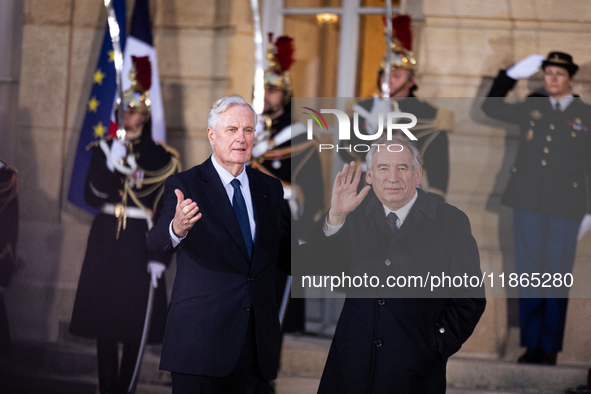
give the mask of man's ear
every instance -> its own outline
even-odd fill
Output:
[[[368,170],[366,173],[365,180],[366,178],[366,183],[370,185],[372,184],[371,179],[371,171]]]
[[[421,183],[422,179],[422,166],[419,166],[418,170],[417,171],[417,177],[416,184],[418,187]]]
[[[210,142],[211,146],[214,146],[215,138],[215,132],[212,128],[208,128],[207,130],[209,142]]]

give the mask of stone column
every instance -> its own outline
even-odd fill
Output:
[[[24,0],[24,24],[15,155],[14,165],[19,169],[21,220],[18,250],[19,268],[12,284],[4,293],[14,340],[54,341],[67,331],[92,218],[66,200],[74,157],[106,25],[106,11],[103,3],[92,0]],[[214,101],[225,95],[230,83],[228,75],[229,39],[236,34],[230,18],[234,3],[249,5],[247,1],[213,0],[150,1],[155,46],[157,52],[169,144],[181,152],[183,168],[187,169],[205,160],[212,153],[207,137],[207,113]],[[133,1],[127,1],[128,21],[133,10]],[[174,272],[168,271],[170,278],[174,278]]]
[[[468,109],[456,112],[455,132],[450,137],[451,173],[448,202],[465,211],[470,218],[474,235],[479,245],[483,270],[487,268],[512,266],[514,257],[510,209],[500,205],[500,196],[508,180],[509,170],[515,156],[517,131],[488,120],[480,110],[481,97],[486,95],[499,69],[505,69],[526,56],[537,52],[545,56],[551,51],[558,50],[570,53],[581,67],[573,91],[585,97],[591,88],[591,52],[587,49],[591,38],[591,11],[586,0],[576,0],[567,2],[523,0],[483,1],[461,0],[423,0],[424,26],[422,30],[419,58],[419,96],[424,97],[478,97],[474,99],[463,99]],[[472,338],[464,345],[461,355],[478,355],[494,358],[502,356],[506,348],[508,333],[507,305],[504,299],[489,299],[486,311]],[[591,312],[591,302],[587,299],[572,299],[570,304],[563,352],[559,356],[559,363],[591,363],[591,332],[587,327]],[[590,261],[588,236],[579,243],[574,273],[575,277]],[[510,95],[523,97],[531,90],[543,85],[541,72],[526,82],[521,80]]]

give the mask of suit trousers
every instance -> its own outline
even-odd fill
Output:
[[[256,348],[256,342],[254,326],[254,314],[251,312],[247,331],[242,350],[236,365],[230,374],[225,377],[219,377],[196,375],[183,374],[172,372],[172,390],[173,394],[267,394],[269,390],[269,382],[263,379],[260,370]]]
[[[574,264],[576,249],[578,229],[580,225],[580,221],[558,218],[527,210],[515,208],[513,218],[514,233],[516,256],[516,271],[518,275],[525,273],[529,274],[538,273],[543,282],[542,274],[549,273],[554,278],[554,274],[559,273],[564,279],[564,274],[571,273]],[[562,350],[564,332],[568,300],[568,292],[529,287],[520,288],[519,312],[520,316],[521,346],[542,349],[548,352],[557,352]]]

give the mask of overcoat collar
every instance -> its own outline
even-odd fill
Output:
[[[421,189],[417,189],[417,199],[413,205],[408,215],[390,242],[391,244],[396,242],[418,225],[426,218],[434,221],[437,209],[437,201]],[[373,195],[365,208],[365,215],[371,215],[371,220],[384,232],[389,230],[384,214],[383,205],[375,195]]]

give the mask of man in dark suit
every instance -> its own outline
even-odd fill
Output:
[[[276,266],[289,273],[290,257],[290,219],[281,184],[278,180],[244,166],[250,160],[257,116],[251,106],[239,96],[229,96],[219,100],[212,106],[208,118],[208,136],[214,154],[202,164],[170,177],[166,182],[164,207],[157,223],[148,234],[147,245],[154,254],[164,256],[177,252],[177,269],[162,349],[160,369],[172,371],[173,393],[266,393],[268,381],[276,377],[279,347],[279,330],[278,309],[274,299]]]
[[[329,211],[322,227],[307,247],[310,255],[324,261],[330,260],[342,270],[361,275],[370,272],[380,277],[380,283],[386,283],[386,277],[415,272],[416,266],[430,267],[431,272],[481,277],[477,244],[471,234],[469,220],[463,212],[446,203],[439,201],[416,187],[421,183],[420,154],[411,142],[401,136],[394,136],[391,141],[380,141],[373,145],[367,156],[368,172],[365,179],[369,185],[357,193],[362,169],[354,170],[354,162],[345,165],[335,178]],[[446,364],[448,357],[457,352],[473,331],[485,307],[482,288],[447,289],[437,298],[386,298],[394,293],[380,286],[365,292],[356,292],[355,296],[371,297],[374,291],[379,295],[373,298],[346,298],[319,387],[319,393],[444,393],[446,389]],[[428,291],[414,294],[418,296],[435,297]]]
[[[565,275],[571,272],[574,263],[578,232],[581,221],[589,208],[589,185],[588,180],[591,175],[591,161],[589,157],[591,150],[591,107],[572,94],[573,78],[578,69],[571,56],[561,52],[551,52],[546,59],[540,55],[532,55],[522,60],[506,71],[501,69],[481,109],[490,117],[519,126],[520,130],[518,151],[507,187],[502,197],[502,203],[513,208],[513,222],[516,257],[516,273],[530,276],[535,273],[541,276],[548,273]],[[528,349],[517,361],[521,363],[556,364],[557,352],[562,350],[568,300],[568,292],[554,292],[548,289],[528,287],[520,290],[519,306],[521,337],[521,345]],[[515,85],[518,79],[527,78],[538,72],[541,66],[544,73],[545,92],[536,92],[521,103],[505,103],[503,98]]]

